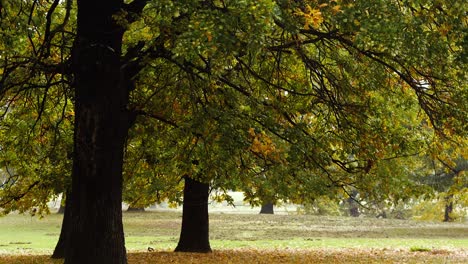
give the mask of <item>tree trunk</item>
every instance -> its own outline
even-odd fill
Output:
[[[129,206],[127,210],[127,212],[144,212],[145,210],[144,208],[140,207],[135,207]]]
[[[208,207],[209,185],[192,179],[185,176],[184,196],[182,226],[179,242],[175,250],[177,252],[195,252],[204,253],[211,252],[211,249],[209,241],[209,224]]]
[[[353,190],[350,195],[350,196],[347,200],[348,203],[350,216],[355,217],[359,217],[360,214],[359,209],[359,205],[357,201],[356,200],[357,194],[358,196],[358,191],[354,190]]]
[[[350,216],[355,217],[359,217],[360,213],[359,212],[358,206],[356,205],[354,200],[349,200],[350,205],[350,209],[349,210]]]
[[[264,202],[261,207],[260,214],[274,214],[274,206],[272,202]]]
[[[445,197],[445,205],[444,220],[442,221],[447,222],[451,222],[454,220],[451,214],[452,214],[453,210],[453,200],[452,202],[453,195],[449,195]]]
[[[78,0],[77,34],[74,44],[72,58],[72,68],[74,76],[75,102],[74,143],[71,200],[71,224],[70,235],[65,254],[65,264],[99,263],[120,264],[127,262],[122,221],[122,173],[124,144],[130,125],[130,115],[126,109],[128,101],[128,91],[121,79],[120,63],[123,30],[112,16],[118,13],[123,5],[123,0],[104,0],[100,1]]]
[[[64,214],[62,222],[61,230],[60,234],[59,239],[52,255],[51,258],[58,259],[65,258],[65,254],[71,228],[71,223],[72,219],[71,212],[72,212],[71,207],[70,190],[67,190],[63,197],[67,197],[67,201],[61,203],[61,208],[64,207]]]

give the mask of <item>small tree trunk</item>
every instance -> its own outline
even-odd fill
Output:
[[[175,250],[177,252],[193,252],[204,253],[211,252],[211,249],[209,241],[209,224],[208,207],[209,185],[192,179],[185,176],[184,196],[182,226],[179,242]]]
[[[143,212],[146,210],[142,207],[137,207],[129,206],[127,210],[127,212]]]
[[[261,207],[260,214],[274,214],[274,206],[272,202],[264,202]]]
[[[453,195],[449,195],[445,197],[445,205],[444,220],[442,221],[446,222],[450,222],[454,221],[454,220],[451,214],[452,214],[453,210],[453,200],[452,202]]]
[[[359,217],[360,214],[357,206],[352,204],[351,206],[350,204],[350,207],[349,211],[351,216],[354,217]],[[354,201],[353,201],[349,203],[354,203]]]
[[[350,195],[350,196],[347,200],[349,208],[349,212],[352,217],[359,217],[360,214],[359,209],[359,205],[355,200],[358,194],[359,193],[355,190],[353,190]]]
[[[61,209],[63,206],[64,210],[64,214],[62,222],[61,230],[58,242],[57,243],[51,258],[56,259],[66,258],[65,257],[66,253],[66,249],[70,232],[71,226],[71,217],[72,219],[71,211],[72,213],[71,206],[71,200],[69,196],[70,191],[68,189],[64,195],[64,197],[68,197],[64,205],[63,201],[61,204]]]

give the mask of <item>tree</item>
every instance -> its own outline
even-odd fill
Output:
[[[126,263],[126,256],[121,211],[123,150],[128,129],[132,124],[132,118],[126,107],[128,99],[129,87],[125,85],[127,80],[122,80],[121,63],[122,39],[124,31],[121,25],[118,25],[113,17],[122,7],[123,1],[78,1],[77,34],[74,43],[72,58],[72,69],[75,80],[75,100],[74,147],[71,194],[71,212],[72,220],[70,234],[65,256],[65,263]]]
[[[418,182],[430,187],[436,196],[434,197],[432,193],[428,191],[426,198],[432,200],[435,198],[442,200],[444,209],[442,220],[445,222],[451,222],[455,220],[454,207],[457,203],[456,197],[462,197],[467,187],[467,182],[465,177],[466,171],[468,168],[468,162],[463,156],[453,157],[441,155],[438,153],[432,157],[436,159],[431,161],[431,158],[425,162],[418,172],[416,178]],[[462,199],[458,202],[462,205],[467,202]],[[424,173],[425,175],[420,175]]]
[[[208,197],[209,199],[209,184],[198,181],[189,177],[184,177],[185,180],[184,195],[182,225],[180,237],[178,244],[175,250],[177,252],[193,252],[206,253],[211,251],[209,240]]]
[[[260,214],[274,214],[274,206],[272,202],[264,202],[266,203],[262,203],[261,207]]]
[[[359,205],[356,201],[356,197],[358,194],[359,193],[355,190],[354,189],[351,193],[350,197],[347,199],[346,200],[347,206],[348,204],[349,212],[350,216],[355,217],[359,217],[360,214],[359,209]]]
[[[63,57],[56,58],[56,54],[63,54],[67,50],[54,46],[56,42],[64,42],[59,33],[66,32],[66,27],[73,12],[71,1],[61,4],[58,0],[49,5],[35,2],[23,7],[23,3],[12,4],[8,6],[7,13],[19,8],[21,14],[28,8],[31,14],[27,23],[19,23],[20,27],[37,23],[38,27],[32,29],[39,34],[43,28],[46,36],[37,51],[35,45],[38,41],[32,34],[25,34],[29,39],[29,45],[34,51],[32,59],[14,61],[17,57],[5,56],[3,73],[8,75],[3,80],[2,93],[18,88],[17,96],[26,87],[39,87],[40,77],[24,82],[15,80],[18,67],[24,64],[25,68],[34,70],[31,76],[44,76],[46,91],[42,102],[46,101],[48,89],[55,79],[64,79],[60,75],[70,71],[74,79],[74,147],[73,154],[72,187],[69,197],[73,202],[70,208],[71,222],[70,226],[65,255],[65,263],[126,263],[126,257],[121,216],[121,208],[123,147],[127,131],[132,122],[132,116],[126,108],[128,99],[130,76],[121,70],[122,38],[125,30],[114,18],[124,5],[122,1],[110,1],[95,3],[84,1],[77,1],[77,30],[73,40],[73,53],[69,62]],[[143,8],[142,4],[147,1],[136,1],[131,5],[126,6],[131,13],[137,13]],[[59,6],[65,10],[62,24],[53,22]],[[46,19],[33,15],[46,9]],[[33,67],[38,64],[42,66],[36,71]]]
[[[236,156],[239,169],[251,172],[238,179],[222,174],[238,184],[265,168],[281,167],[268,160],[269,144],[258,144],[268,137],[275,143],[281,142],[287,146],[282,154],[282,162],[293,168],[275,176],[270,172],[268,180],[275,180],[283,190],[279,193],[298,199],[327,193],[331,195],[345,194],[356,188],[369,192],[368,197],[376,196],[376,191],[389,190],[380,198],[390,197],[392,174],[386,174],[384,179],[375,179],[378,161],[419,154],[421,150],[420,142],[427,139],[427,134],[418,132],[420,124],[441,132],[445,125],[463,133],[461,121],[466,110],[461,99],[464,92],[459,83],[450,83],[450,79],[457,80],[463,69],[461,53],[452,49],[453,56],[446,61],[434,63],[438,59],[433,53],[433,47],[446,51],[453,39],[447,42],[440,21],[445,19],[436,6],[416,6],[388,1],[376,3],[332,3],[321,5],[313,1],[277,2],[276,11],[262,33],[252,41],[234,38],[232,43],[251,44],[245,53],[219,40],[231,37],[234,30],[228,33],[210,23],[212,17],[223,17],[243,4],[235,3],[229,6],[216,2],[204,2],[206,9],[200,9],[195,5],[183,8],[154,6],[155,10],[177,10],[177,16],[165,25],[164,31],[171,33],[165,60],[179,67],[189,77],[176,79],[186,81],[178,87],[192,97],[172,99],[184,110],[184,117],[162,111],[165,115],[153,115],[156,119],[187,132],[187,146],[180,165],[185,171],[191,171],[191,160],[204,160],[217,152],[206,151],[233,144],[240,149],[247,149],[254,157]],[[236,126],[235,142],[225,138],[224,144],[210,144],[230,132],[218,121],[228,116]],[[415,114],[421,109],[427,114],[415,122],[414,117],[406,122],[404,111],[394,113],[398,107]],[[227,46],[234,55],[219,61],[220,50],[212,48],[218,44]],[[455,22],[459,10],[443,6],[450,14],[448,23]],[[246,131],[255,126],[254,132],[268,135],[264,138],[254,136],[250,139]],[[210,167],[215,159],[207,159],[198,168]],[[193,31],[185,32],[183,26],[193,22]],[[418,43],[420,50],[413,52],[414,42]],[[455,110],[456,117],[450,117],[450,109]],[[436,34],[430,36],[423,33],[428,30]],[[381,14],[381,19],[377,21],[375,14]],[[249,9],[259,7],[249,3]],[[229,110],[237,114],[229,117]],[[401,31],[408,33],[402,39]],[[454,31],[461,32],[459,27],[454,27]],[[248,33],[241,29],[239,35]],[[152,109],[145,109],[148,115]],[[451,87],[446,90],[439,87]]]

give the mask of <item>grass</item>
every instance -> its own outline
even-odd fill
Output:
[[[410,248],[410,251],[413,252],[429,252],[432,250],[428,248],[426,248],[416,247],[414,246]]]
[[[399,255],[399,262],[407,256],[410,263],[418,263],[422,256],[425,261],[433,259],[437,263],[468,262],[468,223],[443,223],[380,219],[292,215],[225,214],[221,213],[210,214],[210,236],[212,248],[221,255],[212,254],[208,260],[201,257],[200,263],[213,261],[218,257],[241,252],[248,255],[260,251],[276,256],[281,252],[288,259],[311,256],[316,260],[328,255],[332,260],[335,255],[345,257],[363,255],[355,261],[373,262],[372,256],[376,257],[375,261],[380,262],[385,259],[392,260],[392,254]],[[51,254],[60,233],[61,215],[52,214],[41,219],[15,214],[0,218],[0,263],[60,263],[48,260],[47,256]],[[143,213],[124,213],[124,223],[126,238],[126,247],[130,253],[129,258],[130,263],[145,263],[138,260],[168,254],[176,259],[172,261],[176,263],[178,258],[192,257],[197,255],[181,255],[169,252],[173,250],[177,244],[181,221],[181,213],[152,211]],[[156,252],[144,253],[149,247],[154,248]],[[259,263],[275,262],[275,260],[258,260]]]

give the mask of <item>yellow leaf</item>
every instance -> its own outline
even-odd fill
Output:
[[[340,5],[337,5],[332,7],[332,12],[334,15],[338,13],[338,12],[342,12],[341,7]]]
[[[212,40],[212,36],[211,32],[207,31],[209,32],[205,32],[205,34],[209,42],[213,41]]]
[[[248,133],[249,131],[250,136],[254,137],[255,136],[255,132],[254,128],[249,128]]]

